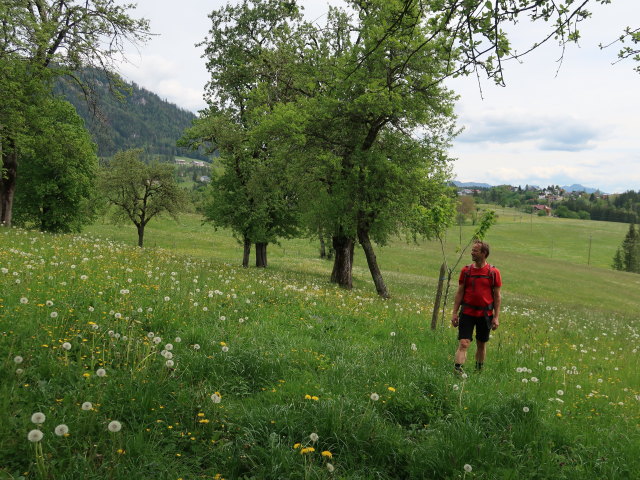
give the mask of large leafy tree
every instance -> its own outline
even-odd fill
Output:
[[[143,248],[145,228],[149,221],[162,214],[167,214],[177,219],[178,213],[184,209],[187,197],[186,192],[178,186],[175,178],[173,165],[156,163],[146,164],[139,159],[142,150],[129,150],[116,154],[108,166],[103,169],[100,175],[99,188],[105,200],[113,206],[113,220],[117,223],[125,221],[130,221],[136,226],[138,235],[138,246]]]
[[[129,15],[134,6],[130,4],[121,5],[114,0],[3,0],[0,5],[0,67],[10,74],[10,90],[0,92],[2,111],[0,115],[0,139],[3,168],[7,171],[0,184],[0,198],[1,202],[0,222],[10,226],[13,213],[13,197],[15,193],[18,165],[21,153],[22,112],[30,108],[30,96],[23,91],[22,86],[31,86],[36,82],[49,89],[52,77],[63,75],[73,76],[81,67],[92,66],[105,71],[112,71],[116,60],[120,59],[126,42],[137,42],[146,40],[149,23],[143,19],[134,19]],[[80,82],[86,91],[90,91],[88,83]],[[7,99],[10,94],[13,99]]]
[[[185,136],[185,143],[195,147],[205,144],[209,149],[218,151],[223,170],[211,183],[209,200],[205,213],[208,219],[216,226],[230,228],[244,246],[243,266],[248,267],[251,244],[256,246],[256,266],[267,267],[267,245],[281,238],[294,235],[297,231],[296,199],[280,158],[273,154],[271,142],[256,135],[255,129],[276,104],[292,95],[287,82],[287,68],[293,64],[289,55],[293,50],[283,48],[292,33],[291,25],[299,24],[301,17],[296,3],[268,0],[245,0],[236,5],[229,5],[211,13],[212,26],[208,37],[204,42],[208,68],[211,74],[206,97],[209,105]]]
[[[81,119],[71,104],[56,98],[45,97],[41,103],[33,106],[28,113],[29,134],[29,142],[25,144],[21,174],[18,178],[16,195],[15,224],[39,227],[42,231],[61,232],[79,232],[81,227],[94,219],[96,202],[95,185],[98,163],[95,146]]]

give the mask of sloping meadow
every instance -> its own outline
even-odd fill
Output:
[[[386,302],[369,293],[336,289],[316,274],[249,269],[176,255],[166,250],[133,248],[101,239],[82,236],[56,236],[13,229],[1,229],[0,242],[0,478],[104,479],[287,478],[633,478],[639,470],[640,391],[637,320],[514,296],[504,308],[501,328],[492,338],[484,372],[474,373],[472,357],[462,378],[452,373],[455,331],[447,326],[429,330],[433,297],[398,296]]]

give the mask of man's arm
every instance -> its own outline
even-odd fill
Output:
[[[458,314],[463,298],[465,288],[463,283],[458,286],[458,289],[454,298],[454,303],[453,307],[452,320],[451,320],[453,327],[457,327],[459,323],[459,319]]]
[[[501,303],[501,287],[494,287],[493,292],[493,299],[494,309],[492,323],[492,329],[495,330],[499,327],[499,318]]]

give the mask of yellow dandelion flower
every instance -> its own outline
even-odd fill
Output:
[[[204,417],[205,415],[205,414],[201,412],[196,415],[199,417]]]
[[[317,396],[312,396],[311,399],[315,401],[318,401],[319,399],[319,397]]]
[[[296,449],[300,448],[301,446],[301,444],[299,443],[295,443],[297,444],[294,444],[293,448]]]
[[[199,422],[200,423],[206,424],[210,422],[209,421],[208,419],[200,419]]]
[[[332,458],[332,453],[330,451],[326,450],[324,451],[322,451],[321,454],[323,457]]]
[[[393,387],[388,387],[388,390],[391,392],[396,392],[396,389]]]
[[[307,394],[306,394],[304,398],[308,400],[310,400],[312,398],[311,395]]]

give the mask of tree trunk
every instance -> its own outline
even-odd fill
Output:
[[[145,225],[141,223],[136,225],[137,226],[138,238],[138,245],[141,249],[143,246]]]
[[[327,257],[326,249],[325,245],[324,236],[321,230],[319,234],[320,248],[320,258],[322,259],[326,259]]]
[[[267,250],[268,242],[258,242],[255,244],[256,258],[256,267],[261,268],[267,268]]]
[[[248,268],[249,264],[249,260],[251,248],[251,242],[249,238],[245,236],[244,239],[244,244],[243,259],[242,264],[243,268]]]
[[[18,162],[18,155],[15,146],[7,152],[3,151],[3,158],[2,172],[0,175],[0,225],[10,227],[12,222],[12,209],[16,185]]]
[[[386,298],[390,297],[388,290],[385,284],[380,270],[377,261],[368,233],[368,231],[363,228],[358,228],[358,239],[365,253],[369,269],[376,287],[376,291],[381,297]]]
[[[347,289],[352,289],[352,273],[354,246],[354,240],[343,236],[333,236],[332,242],[335,253],[335,257],[333,269],[331,277],[331,282],[336,283],[340,286]]]

